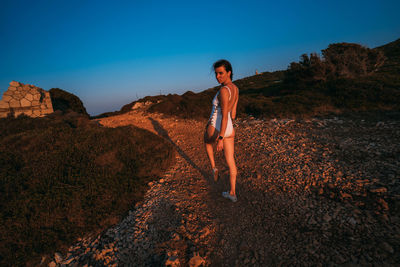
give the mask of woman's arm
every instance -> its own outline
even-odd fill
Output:
[[[227,127],[228,119],[228,113],[229,97],[229,93],[227,88],[223,87],[220,90],[220,95],[219,93],[221,106],[222,117],[220,131],[220,136],[224,136]]]

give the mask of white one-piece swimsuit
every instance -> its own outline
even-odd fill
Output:
[[[217,130],[220,132],[221,128],[222,117],[222,113],[219,101],[218,98],[219,92],[219,90],[212,101],[212,110],[211,115],[209,119],[210,124]],[[233,132],[233,126],[230,112],[228,112],[228,121],[224,137],[229,137]],[[231,92],[229,87],[227,86],[223,86],[228,89],[229,95],[229,101],[231,97]]]

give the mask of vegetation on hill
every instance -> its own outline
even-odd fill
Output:
[[[73,111],[74,112],[85,115],[85,116],[89,117],[89,115],[86,110],[81,100],[76,96],[75,95],[58,88],[53,88],[49,90],[49,91],[51,98],[54,111],[59,110],[65,113]]]
[[[73,112],[62,115],[58,112],[47,117],[41,118],[20,117],[0,119],[0,265],[38,265],[43,254],[54,253],[55,249],[60,250],[84,234],[98,232],[115,223],[141,198],[149,180],[158,179],[175,158],[172,146],[161,138],[147,131],[134,127],[105,128],[83,116]]]
[[[275,117],[283,117],[306,116],[352,111],[400,110],[400,39],[386,45],[372,49],[367,48],[358,44],[346,43],[332,44],[322,51],[322,57],[315,53],[302,55],[299,62],[292,62],[286,71],[267,72],[234,81],[240,90],[240,100],[238,106],[238,116]],[[103,114],[99,117],[125,113],[129,111],[136,102],[150,102],[155,103],[148,108],[148,112],[156,112],[186,118],[207,118],[211,110],[211,101],[219,87],[214,87],[199,93],[188,92],[182,95],[166,95],[144,98],[124,106],[119,112]]]

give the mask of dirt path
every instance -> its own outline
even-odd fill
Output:
[[[334,265],[349,264],[365,266],[381,264],[396,265],[400,263],[400,221],[399,217],[400,189],[400,121],[396,118],[382,121],[378,119],[366,121],[359,118],[338,118],[295,121],[291,120],[275,120],[263,121],[250,118],[237,121],[236,157],[238,167],[237,204],[221,197],[221,192],[228,189],[228,171],[221,153],[217,155],[217,165],[222,172],[221,180],[214,184],[210,176],[210,169],[203,146],[202,138],[205,122],[168,118],[156,114],[132,113],[101,119],[100,124],[109,127],[134,125],[151,131],[169,140],[177,150],[176,163],[159,182],[152,183],[143,201],[137,204],[123,221],[98,237],[83,239],[71,248],[63,263],[68,265],[88,263],[93,266],[111,265],[128,266],[158,266],[168,264],[172,266],[221,266]]]

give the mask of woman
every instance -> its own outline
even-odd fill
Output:
[[[216,143],[217,152],[224,150],[225,159],[229,168],[230,178],[230,191],[224,192],[223,191],[222,196],[234,202],[237,202],[236,191],[236,182],[237,170],[234,157],[234,139],[235,133],[232,121],[236,116],[236,111],[239,95],[239,90],[232,82],[233,73],[231,64],[226,60],[219,60],[213,64],[213,66],[217,81],[222,85],[212,101],[212,110],[210,118],[207,124],[204,139],[206,151],[211,164],[215,181],[218,181],[218,170],[215,165],[213,146]]]

